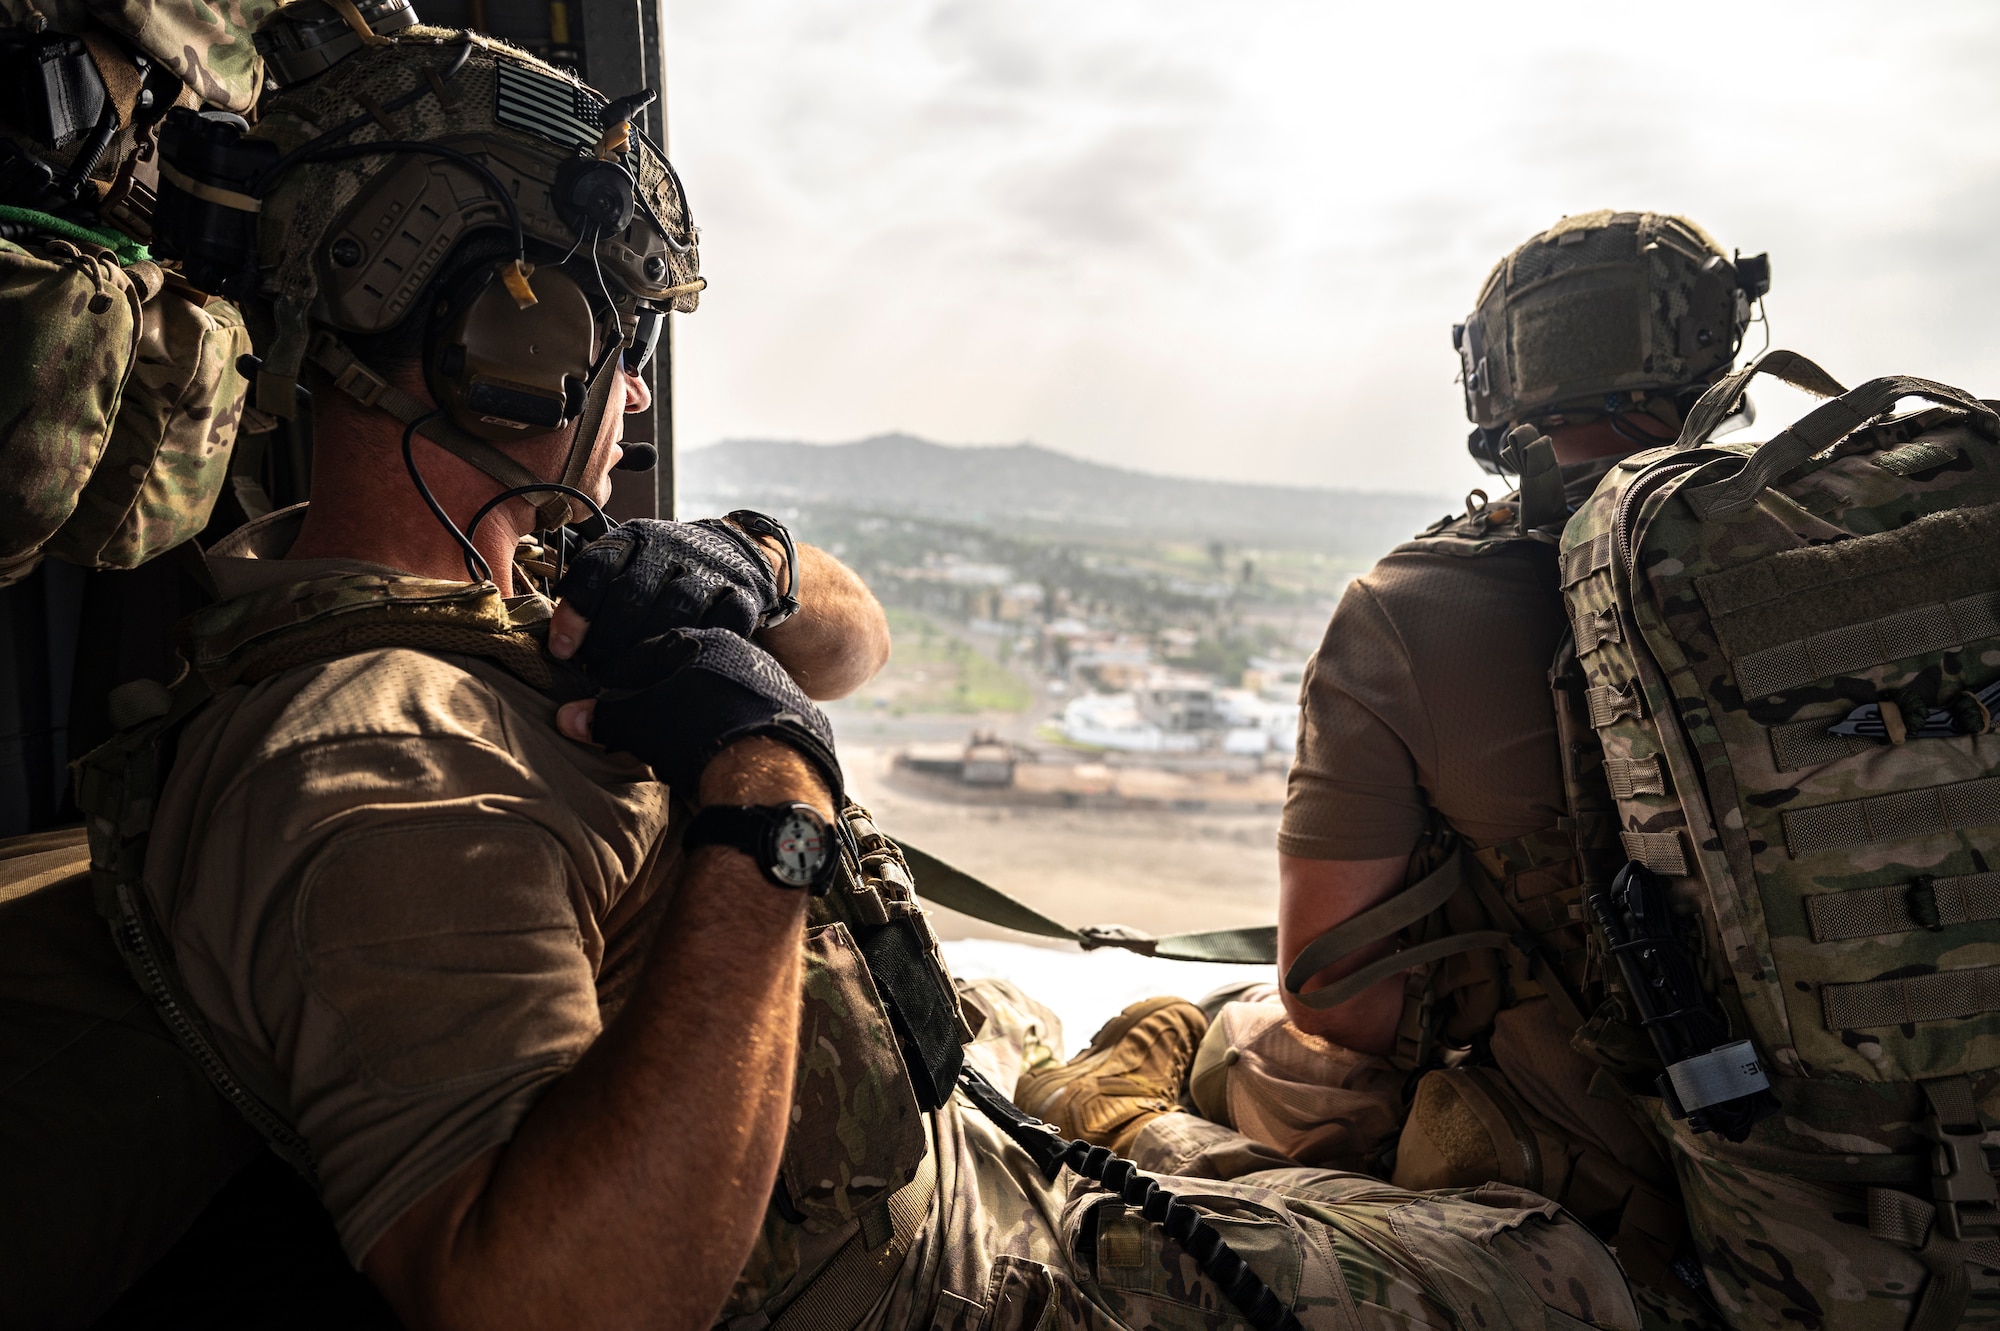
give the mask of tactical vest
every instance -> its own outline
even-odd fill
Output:
[[[841,863],[833,887],[810,903],[804,951],[803,1005],[792,1122],[765,1233],[778,1232],[776,1267],[738,1288],[750,1302],[729,1312],[764,1311],[783,1327],[842,1326],[861,1316],[899,1265],[931,1207],[936,1182],[924,1117],[951,1096],[968,1030],[952,982],[899,848],[876,828],[866,810],[850,802],[839,821]],[[494,588],[396,576],[352,575],[272,588],[214,606],[192,616],[183,643],[191,668],[173,690],[149,681],[122,687],[113,703],[120,733],[77,763],[78,802],[88,816],[92,887],[127,968],[181,1047],[226,1102],[309,1180],[314,1167],[308,1143],[232,1073],[184,988],[140,886],[148,831],[182,725],[216,692],[316,661],[388,647],[482,657],[553,698],[582,696],[581,680],[541,650],[546,626],[517,624]],[[800,1289],[782,1254],[803,1252],[832,1260]]]
[[[1466,1045],[1489,1027],[1497,1010],[1530,997],[1546,995],[1568,1021],[1581,1028],[1601,994],[1602,973],[1582,916],[1582,884],[1570,820],[1478,850],[1460,846],[1456,832],[1440,824],[1413,858],[1413,876],[1457,857],[1469,900],[1458,906],[1452,934],[1463,939],[1472,915],[1483,916],[1484,927],[1508,935],[1503,945],[1443,959],[1428,981],[1434,1005],[1451,995],[1440,1031],[1451,1044]],[[1524,478],[1523,487],[1494,502],[1474,490],[1464,514],[1435,523],[1423,534],[1395,548],[1395,553],[1422,553],[1457,558],[1484,558],[1532,548],[1549,563],[1551,591],[1555,591],[1555,552],[1567,507],[1562,501],[1561,478],[1551,452],[1534,454],[1542,470]]]

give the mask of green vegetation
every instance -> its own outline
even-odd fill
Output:
[[[952,631],[926,615],[890,605],[887,610],[894,648],[889,665],[868,689],[869,695],[883,699],[893,713],[938,713],[1021,712],[1033,701],[1030,689],[1021,678]]]

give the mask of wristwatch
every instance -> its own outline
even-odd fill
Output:
[[[684,844],[687,850],[706,845],[724,845],[749,854],[769,882],[782,889],[821,891],[831,880],[836,860],[835,841],[828,821],[809,804],[796,802],[772,805],[712,805],[702,809],[690,825]]]

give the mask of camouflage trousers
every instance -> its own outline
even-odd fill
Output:
[[[1940,1331],[1947,1327],[2000,1328],[2000,1241],[1953,1243],[1935,1224],[1915,1226],[1908,1246],[1871,1233],[1871,1211],[1879,1216],[1883,1201],[1863,1186],[1802,1178],[1755,1167],[1727,1145],[1690,1132],[1658,1113],[1656,1127],[1671,1140],[1690,1225],[1711,1295],[1733,1331]],[[1930,1204],[1912,1198],[1910,1203],[1927,1212]]]
[[[980,1111],[960,1096],[927,1119],[929,1198],[907,1238],[884,1239],[877,1295],[861,1306],[826,1295],[827,1286],[854,1279],[841,1265],[842,1232],[814,1235],[772,1213],[731,1303],[730,1331],[843,1331],[1218,1331],[1246,1324],[1176,1242],[1102,1188],[1065,1170],[1052,1182]],[[1311,1331],[1412,1331],[1417,1328],[1640,1328],[1641,1322],[1615,1258],[1586,1228],[1541,1196],[1503,1184],[1417,1194],[1362,1174],[1302,1167],[1226,1128],[1178,1113],[1141,1138],[1138,1163],[1206,1218]],[[1005,1091],[1025,1063],[1060,1057],[1060,1023],[1042,1006],[1010,987],[978,980],[960,987],[989,1017],[969,1057]],[[1179,1161],[1231,1180],[1173,1175]]]
[[[1198,1208],[1309,1329],[1577,1327],[1636,1328],[1639,1322],[1617,1262],[1590,1232],[1539,1196],[1502,1185],[1427,1194],[1409,1193],[1364,1175],[1301,1167],[1254,1172],[1228,1183],[1164,1175],[1161,1184]],[[1067,1172],[1046,1183],[1023,1153],[979,1112],[959,1100],[934,1117],[939,1199],[921,1254],[913,1251],[907,1286],[891,1293],[871,1327],[936,1331],[1190,1331],[1243,1325],[1240,1318],[1179,1245],[1103,1189]]]

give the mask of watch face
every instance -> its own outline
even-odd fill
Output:
[[[770,871],[779,880],[789,886],[801,888],[810,887],[819,880],[833,851],[828,826],[812,809],[802,806],[793,806],[782,815],[776,825]]]

